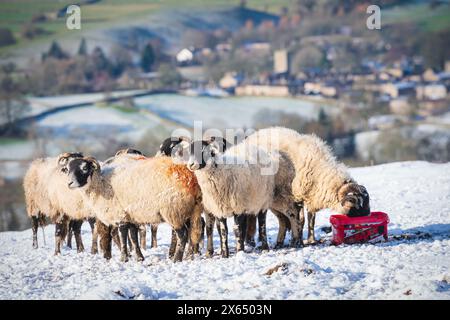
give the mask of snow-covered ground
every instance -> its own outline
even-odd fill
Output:
[[[389,231],[390,235],[423,231],[431,234],[431,239],[397,240],[375,244],[331,246],[327,243],[296,249],[271,250],[267,252],[250,251],[246,253],[232,254],[229,259],[223,259],[216,255],[209,259],[204,256],[174,264],[166,258],[170,237],[170,229],[165,224],[160,227],[158,235],[159,248],[145,250],[145,260],[142,264],[132,260],[127,263],[120,263],[118,251],[114,247],[113,258],[109,263],[99,255],[94,256],[87,252],[79,254],[65,247],[61,256],[53,256],[53,226],[45,228],[46,246],[39,229],[40,249],[34,250],[31,246],[31,230],[0,233],[0,299],[172,299],[395,299],[450,299],[450,164],[433,164],[425,162],[404,162],[361,168],[351,169],[353,176],[368,189],[371,196],[372,210],[388,212],[390,218]],[[325,210],[318,214],[316,226],[317,236],[324,237],[331,236],[321,231],[321,227],[329,225],[330,212]],[[272,245],[275,239],[278,227],[273,216],[268,214],[268,234]],[[88,252],[90,247],[89,226],[85,224],[83,230],[83,238]],[[234,242],[229,220],[231,249],[235,247]],[[281,266],[270,275],[266,273],[277,265]],[[215,235],[215,246],[217,251],[219,238]]]
[[[227,98],[195,97],[185,96],[174,94],[158,94],[135,98],[135,102],[138,106],[150,110],[163,118],[169,119],[186,125],[192,127],[194,121],[202,121],[204,127],[221,128],[250,128],[254,126],[255,119],[255,115],[262,112],[268,113],[280,111],[295,114],[308,119],[317,118],[321,105],[305,100],[289,98],[259,97],[231,97]],[[327,104],[323,103],[324,109],[328,112],[335,112],[337,108],[327,108]]]

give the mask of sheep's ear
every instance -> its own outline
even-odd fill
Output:
[[[189,145],[192,141],[191,138],[187,136],[181,136],[177,138],[180,139],[181,142],[187,142]]]
[[[214,156],[220,153],[220,145],[217,141],[213,141],[209,143],[209,148],[212,156]]]
[[[128,152],[128,149],[120,149],[122,150],[118,150],[115,155],[116,156],[120,156],[118,155],[124,154]]]
[[[84,160],[91,163],[93,168],[94,168],[94,171],[100,171],[100,165],[99,163],[95,158],[91,157],[85,157]]]
[[[58,156],[58,158],[57,162],[59,166],[65,166],[68,162],[69,156],[70,158],[70,153],[66,153],[68,152],[64,153],[63,153]]]

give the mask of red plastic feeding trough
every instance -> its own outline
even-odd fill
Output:
[[[345,215],[333,215],[329,218],[332,225],[333,237],[332,243],[338,245],[343,243],[348,244],[370,242],[376,242],[383,239],[387,241],[388,237],[388,231],[387,226],[389,222],[389,218],[387,214],[383,212],[371,212],[370,216],[358,217],[349,217]]]

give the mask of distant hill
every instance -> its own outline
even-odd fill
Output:
[[[180,41],[185,30],[190,29],[206,31],[211,31],[219,29],[225,29],[231,31],[235,31],[243,27],[247,20],[252,20],[255,26],[265,21],[271,21],[278,24],[279,17],[276,15],[247,8],[238,7],[222,8],[209,7],[204,9],[188,7],[173,9],[164,9],[156,15],[152,15],[145,21],[140,21],[139,24],[123,26],[118,27],[107,30],[105,34],[116,42],[126,46],[130,45],[130,41],[138,41],[145,44],[149,39],[156,38],[160,39],[169,51],[180,49],[181,45]]]

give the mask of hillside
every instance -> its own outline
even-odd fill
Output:
[[[105,261],[102,257],[63,248],[63,256],[53,257],[53,226],[45,228],[46,246],[39,230],[40,249],[31,250],[31,230],[0,233],[0,299],[224,299],[450,299],[450,164],[433,164],[425,162],[404,162],[377,166],[351,169],[352,175],[370,191],[373,210],[386,211],[390,215],[389,233],[392,239],[386,243],[355,245],[330,246],[328,241],[320,245],[306,247],[302,249],[285,249],[261,253],[255,252],[232,254],[230,259],[197,257],[195,260],[174,264],[166,259],[171,231],[167,226],[161,226],[158,236],[159,249],[146,249],[144,263],[131,262],[123,264],[115,247],[111,262]],[[329,236],[320,230],[328,225],[329,211],[318,213],[316,228],[319,236],[328,240]],[[269,242],[273,244],[278,229],[273,215],[269,214],[268,225]],[[417,231],[426,236],[407,240],[394,240],[391,236],[403,234],[414,235]],[[90,228],[85,224],[83,231],[83,239],[89,251]],[[282,264],[280,268],[271,275],[267,275],[268,270]],[[234,248],[234,238],[230,227],[231,248]],[[214,243],[217,249],[219,240],[216,234]]]

